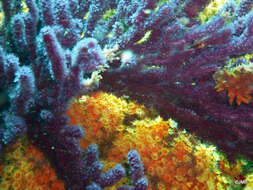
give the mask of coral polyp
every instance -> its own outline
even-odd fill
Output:
[[[74,102],[70,107],[67,113],[72,123],[78,122],[87,132],[88,130],[91,136],[84,140],[84,145],[95,143],[99,144],[105,148],[101,156],[102,161],[105,165],[105,169],[114,166],[117,162],[125,163],[125,154],[132,149],[136,149],[142,158],[144,170],[150,183],[148,189],[168,190],[179,187],[183,189],[207,189],[218,190],[239,187],[235,182],[239,176],[250,176],[252,171],[245,172],[243,168],[250,167],[249,161],[243,158],[238,158],[234,163],[230,163],[227,159],[225,155],[218,151],[214,145],[204,143],[197,137],[179,129],[176,122],[171,119],[166,121],[159,117],[155,111],[149,110],[143,106],[134,102],[128,101],[122,97],[117,97],[110,94],[100,92],[88,96],[84,96]],[[119,122],[113,122],[107,126],[104,119],[113,118]],[[104,104],[110,113],[104,111]],[[122,179],[121,183],[127,183],[127,180]],[[120,185],[118,184],[111,188],[115,189]],[[97,135],[96,130],[100,131],[101,135]],[[95,112],[97,116],[95,120],[93,115]],[[107,117],[109,113],[112,117]],[[105,129],[106,126],[111,129]],[[103,127],[102,123],[106,124]]]
[[[0,0],[0,154],[3,158],[1,166],[1,186],[8,189],[19,189],[26,184],[22,181],[30,176],[35,182],[28,188],[83,190],[113,189],[117,190],[176,189],[226,189],[244,186],[236,183],[244,183],[245,188],[250,188],[252,175],[251,167],[252,163],[245,159],[253,159],[253,65],[253,0],[87,0]],[[44,161],[38,166],[41,171],[35,172],[38,163],[27,152],[27,147],[32,147]],[[20,154],[25,162],[36,165],[26,169],[17,161],[8,163],[4,158],[13,159]],[[11,158],[11,153],[7,150],[15,149],[17,144],[23,149]],[[50,177],[37,179],[41,172],[47,173]],[[23,174],[29,169],[35,174]],[[22,139],[26,139],[25,146]]]
[[[55,190],[64,190],[65,188],[64,183],[57,176],[56,172],[51,166],[49,162],[41,152],[35,147],[28,142],[27,137],[22,137],[13,145],[7,148],[3,154],[4,157],[1,158],[1,167],[0,171],[1,175],[0,184],[0,189],[5,190],[12,189],[16,190],[25,189],[30,190],[39,189],[44,190],[42,189]]]
[[[213,76],[216,81],[217,85],[214,87],[216,88],[218,92],[225,90],[228,91],[229,103],[232,104],[235,99],[238,106],[242,103],[246,103],[247,104],[251,101],[252,97],[251,94],[253,87],[253,64],[251,63],[247,65],[240,65],[230,70],[225,70],[227,69],[217,71]]]

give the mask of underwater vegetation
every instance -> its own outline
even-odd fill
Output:
[[[253,13],[252,9],[253,1],[248,0],[107,0],[1,0],[0,27],[0,153],[3,158],[0,173],[1,188],[12,189],[24,185],[22,181],[28,176],[35,180],[27,189],[36,184],[38,188],[79,190],[83,189],[92,190],[106,189],[131,190],[187,188],[226,189],[233,185],[236,177],[244,175],[248,182],[244,188],[252,188],[252,171],[242,171],[253,163],[236,159],[237,154],[253,160]],[[106,93],[96,93],[91,96],[84,96],[98,90],[115,94],[137,102],[128,102]],[[227,156],[223,157],[214,146],[203,144],[193,134],[214,145]],[[36,181],[40,174],[37,170],[52,176],[46,180]],[[29,169],[25,167],[30,167],[32,172],[29,176],[19,175]],[[173,120],[178,123],[178,130]],[[182,180],[187,182],[182,187]]]

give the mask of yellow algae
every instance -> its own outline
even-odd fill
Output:
[[[206,23],[211,17],[217,14],[217,13],[224,5],[228,0],[212,0],[205,8],[202,12],[199,13],[199,17],[202,22],[202,23]]]

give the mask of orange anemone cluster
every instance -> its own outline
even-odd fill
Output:
[[[228,91],[229,102],[231,106],[233,102],[236,98],[236,102],[238,106],[242,103],[248,103],[250,102],[252,98],[251,94],[253,89],[253,64],[251,63],[248,65],[240,65],[232,69],[227,70],[225,69],[221,69],[216,72],[213,76],[216,82],[216,86],[215,87],[218,92],[220,92],[226,90]]]
[[[197,137],[177,128],[177,124],[171,119],[165,121],[155,113],[136,103],[103,92],[99,92],[89,96],[84,96],[74,102],[69,108],[68,113],[72,124],[81,124],[87,135],[86,140],[81,141],[84,147],[90,144],[100,144],[101,159],[107,169],[112,167],[117,163],[126,163],[125,156],[129,150],[136,149],[140,154],[144,165],[145,173],[149,180],[149,190],[171,190],[175,189],[186,190],[196,189],[203,190],[223,190],[234,187],[234,178],[242,173],[241,167],[246,163],[241,162],[221,168],[219,164],[223,162],[227,162],[224,156],[213,146],[202,143]],[[108,188],[113,190],[121,184],[129,184],[130,179],[128,178],[123,180],[115,186]]]
[[[64,183],[58,179],[55,172],[41,152],[28,142],[27,137],[22,137],[24,138],[19,139],[15,144],[7,148],[0,159],[0,189],[3,190],[65,190]]]
[[[102,93],[98,92],[93,94],[92,96],[83,96],[79,99],[75,100],[71,105],[67,113],[70,118],[70,124],[81,124],[85,131],[85,138],[81,140],[81,144],[84,149],[90,144],[97,144],[105,149],[105,147],[108,147],[116,136],[122,133],[125,129],[124,123],[130,123],[132,119],[139,118],[143,118],[148,111],[144,107],[137,104],[133,102],[128,103],[127,101],[122,98],[118,98],[111,94]]]
[[[188,190],[192,189],[207,190],[219,190],[226,189],[233,186],[233,177],[241,174],[242,170],[234,170],[234,166],[231,166],[227,169],[234,171],[233,176],[221,171],[221,170],[218,166],[219,161],[223,159],[214,146],[203,144],[193,136],[183,131],[179,131],[174,125],[173,120],[164,121],[159,117],[154,120],[138,121],[134,122],[134,126],[126,133],[122,136],[114,141],[112,149],[108,154],[108,160],[112,162],[118,162],[123,161],[125,155],[130,149],[134,149],[138,150],[142,158],[146,174],[148,176],[150,183],[149,190],[166,190],[177,189]],[[242,163],[238,163],[236,167],[241,168]]]

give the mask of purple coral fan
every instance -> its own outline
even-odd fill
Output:
[[[226,93],[218,93],[215,89],[214,72],[223,67],[229,59],[253,53],[253,46],[252,23],[253,13],[250,9],[252,1],[242,0],[238,5],[233,1],[227,2],[222,9],[205,23],[201,23],[197,16],[199,12],[203,10],[208,1],[189,0],[185,1],[174,0],[156,6],[154,1],[134,1],[120,0],[115,13],[107,22],[107,29],[113,32],[117,27],[117,31],[113,37],[102,41],[110,47],[118,46],[118,54],[123,55],[126,50],[131,52],[135,58],[132,63],[124,64],[124,60],[115,60],[110,64],[111,68],[103,73],[103,78],[100,89],[122,95],[128,95],[132,98],[156,110],[165,118],[171,117],[177,121],[181,127],[193,132],[202,138],[215,144],[229,156],[233,157],[241,154],[253,159],[253,119],[253,102],[239,106],[235,105],[229,105]],[[148,39],[141,43],[137,43],[149,31]],[[125,21],[119,23],[119,19]]]

